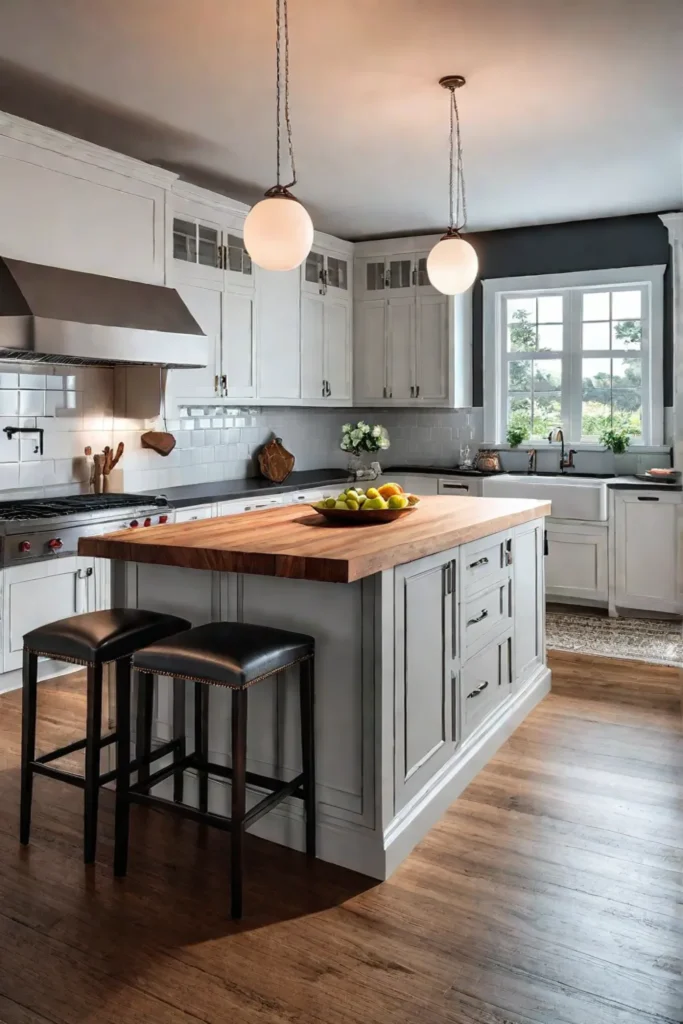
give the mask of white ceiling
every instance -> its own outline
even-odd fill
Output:
[[[350,238],[441,230],[447,217],[448,95],[436,85],[440,75],[464,73],[469,83],[460,94],[470,227],[476,230],[676,208],[683,206],[683,0],[290,0],[293,123],[299,176],[298,196],[308,205],[317,227]],[[0,107],[150,161],[181,170],[184,177],[251,201],[274,182],[274,0],[0,0]]]

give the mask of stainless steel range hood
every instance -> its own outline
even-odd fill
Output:
[[[172,288],[57,268],[0,257],[0,359],[67,364],[115,365],[138,364],[174,368],[205,367],[208,356],[208,340],[176,290]]]

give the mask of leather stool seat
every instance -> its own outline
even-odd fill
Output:
[[[217,622],[205,624],[185,632],[168,637],[136,652],[133,659],[134,667],[140,671],[240,689],[246,687],[298,662],[313,656],[315,645],[313,637],[276,628],[238,622]]]
[[[33,653],[48,655],[57,659],[85,664],[102,664],[130,656],[134,650],[147,646],[172,633],[190,630],[191,623],[181,618],[140,609],[111,609],[76,615],[41,626],[24,635],[24,647]]]

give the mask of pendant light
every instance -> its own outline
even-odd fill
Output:
[[[313,243],[313,224],[307,211],[289,191],[296,183],[296,177],[289,104],[289,41],[287,0],[276,0],[276,56],[277,184],[267,191],[264,198],[250,210],[244,224],[244,244],[253,262],[263,269],[278,271],[289,271],[300,265],[309,253]],[[286,186],[281,183],[281,159],[282,111],[283,106],[288,150],[292,179]]]
[[[458,75],[451,75],[440,79],[439,84],[450,92],[450,176],[449,180],[450,202],[449,226],[447,231],[432,249],[427,259],[427,271],[430,282],[438,291],[448,295],[455,295],[466,291],[475,281],[478,270],[478,257],[472,245],[461,236],[460,232],[466,223],[466,200],[459,115],[456,96],[456,90],[465,85],[465,78]]]

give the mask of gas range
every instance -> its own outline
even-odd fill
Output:
[[[166,500],[146,495],[116,494],[82,495],[57,498],[0,502],[0,565],[5,567],[26,562],[33,562],[77,553],[78,539],[83,536],[99,535],[122,529],[160,525],[173,520],[173,510]]]

